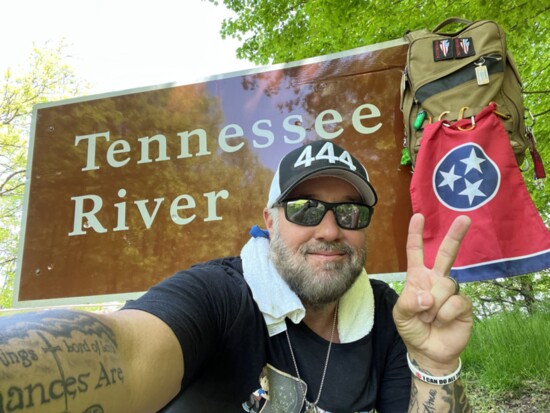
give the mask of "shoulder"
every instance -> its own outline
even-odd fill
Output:
[[[160,288],[166,285],[172,287],[180,285],[193,284],[196,288],[205,287],[212,288],[216,286],[220,287],[233,285],[238,286],[244,284],[242,265],[240,257],[226,257],[196,264],[187,269],[179,271],[159,283]]]
[[[196,264],[192,266],[188,269],[180,272],[180,273],[191,272],[196,272],[200,273],[204,275],[211,273],[217,275],[224,273],[233,276],[237,275],[241,277],[243,272],[242,265],[242,261],[240,257],[237,256],[233,257],[228,257],[220,258]]]
[[[398,298],[398,295],[392,287],[383,281],[375,279],[370,280],[373,291],[375,306],[375,322],[374,324],[377,331],[382,325],[388,333],[393,333],[395,329],[395,323],[394,325],[392,310]]]
[[[375,300],[376,304],[382,304],[389,305],[393,306],[397,300],[398,295],[394,289],[390,285],[383,281],[376,279],[369,279],[372,287]]]
[[[205,342],[215,343],[223,332],[230,326],[238,322],[245,316],[253,318],[257,313],[252,296],[242,274],[242,265],[239,257],[230,257],[197,264],[185,270],[177,272],[149,289],[144,295],[133,301],[126,303],[124,309],[136,309],[148,312],[159,318],[172,328],[188,354],[193,354],[195,347],[205,346]]]
[[[242,274],[242,265],[239,257],[229,257],[200,263],[172,275],[152,287],[142,296],[136,300],[126,303],[125,308],[140,309],[151,312],[164,319],[167,317],[162,314],[171,314],[170,318],[180,317],[184,314],[189,314],[193,317],[197,317],[197,311],[210,311],[242,300],[249,295],[248,288]]]

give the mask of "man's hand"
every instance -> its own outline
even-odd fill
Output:
[[[432,269],[427,268],[424,264],[423,238],[424,218],[421,214],[415,214],[410,221],[407,245],[407,257],[408,261],[406,283],[405,287],[394,308],[393,314],[396,325],[412,359],[424,370],[436,375],[446,374],[455,370],[458,364],[458,358],[469,340],[473,321],[471,301],[466,297],[456,293],[456,283],[448,277],[462,241],[471,222],[468,216],[459,216],[453,222],[440,246]]]

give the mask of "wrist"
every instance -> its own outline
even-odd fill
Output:
[[[457,367],[453,370],[446,373],[437,373],[423,369],[416,362],[412,360],[407,352],[407,359],[408,365],[414,377],[422,381],[430,384],[441,385],[446,385],[454,382],[460,378],[462,366],[461,361],[459,356],[458,363]]]
[[[417,368],[426,373],[433,375],[441,376],[449,374],[457,369],[459,365],[460,361],[460,357],[453,358],[449,360],[441,361],[443,360],[435,360],[422,354],[418,354],[414,352],[408,351],[407,353],[407,357]]]

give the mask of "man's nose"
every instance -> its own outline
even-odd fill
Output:
[[[316,227],[315,236],[318,239],[322,239],[328,241],[333,241],[341,238],[342,232],[341,228],[338,225],[333,211],[327,211],[327,212],[321,221]]]

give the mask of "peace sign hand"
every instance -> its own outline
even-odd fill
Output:
[[[405,287],[393,309],[394,321],[411,357],[425,370],[435,374],[446,374],[457,368],[459,355],[465,347],[470,337],[473,321],[471,301],[467,297],[457,294],[457,284],[448,277],[462,241],[470,225],[470,218],[466,216],[459,216],[453,222],[440,246],[432,269],[427,268],[424,264],[423,238],[424,218],[422,214],[415,214],[410,221],[407,245],[407,274]]]

